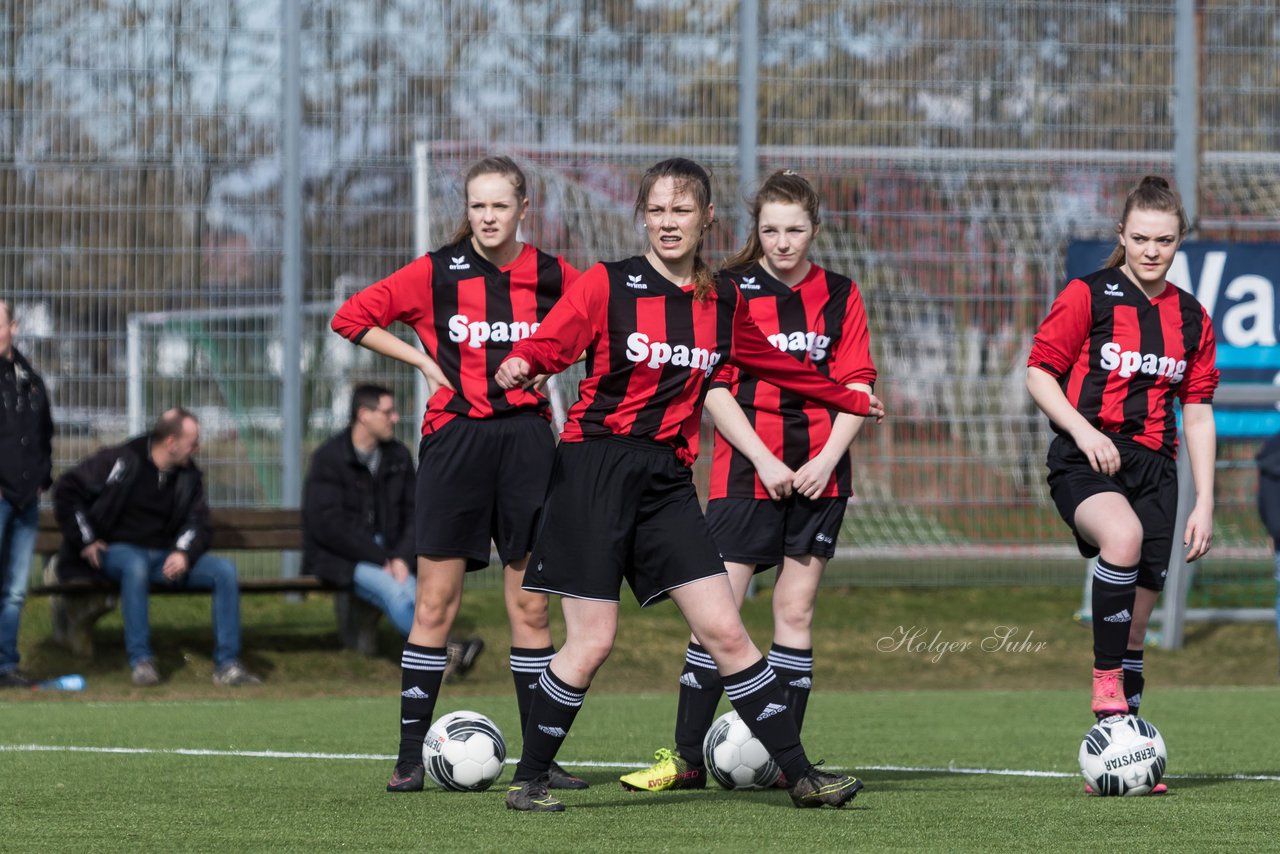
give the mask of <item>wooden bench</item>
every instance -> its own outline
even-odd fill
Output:
[[[118,586],[108,580],[58,581],[55,555],[61,546],[62,536],[51,510],[41,510],[34,553],[45,558],[43,583],[30,588],[31,596],[50,596],[54,640],[80,656],[91,657],[93,653],[92,631],[95,622],[118,605]],[[303,544],[301,513],[296,510],[245,508],[219,508],[211,511],[213,551],[301,551]],[[317,592],[332,594],[338,626],[344,647],[368,656],[375,655],[377,647],[377,626],[382,611],[353,595],[350,590],[334,587],[313,576],[239,578],[240,594]],[[174,588],[152,585],[152,595],[209,594],[208,590]]]

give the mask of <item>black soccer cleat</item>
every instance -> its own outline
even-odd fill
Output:
[[[559,812],[565,809],[564,804],[548,793],[548,786],[550,778],[548,774],[544,774],[538,778],[520,783],[513,782],[509,787],[506,796],[506,808],[520,811],[543,812]]]
[[[548,789],[579,790],[588,788],[590,784],[582,778],[572,774],[553,761],[549,768],[549,774]]]
[[[857,777],[828,773],[820,770],[814,765],[790,787],[790,796],[795,806],[802,808],[815,808],[827,805],[838,808],[842,807],[864,788],[863,784]]]
[[[423,764],[401,763],[396,766],[386,788],[387,792],[418,792],[423,790],[425,771]]]

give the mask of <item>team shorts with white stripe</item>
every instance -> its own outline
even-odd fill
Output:
[[[814,500],[794,494],[780,501],[749,498],[721,498],[708,501],[706,516],[709,529],[725,561],[754,565],[759,573],[780,564],[784,556],[814,555],[825,558],[833,557],[847,501],[843,498],[821,498]]]
[[[482,569],[489,564],[491,539],[503,564],[518,560],[529,554],[545,494],[556,446],[549,421],[531,412],[492,419],[470,419],[460,415],[421,440],[415,497],[416,554],[466,558],[468,571]]]
[[[726,571],[707,528],[689,468],[679,463],[671,446],[641,438],[613,436],[578,442],[563,442],[558,446],[541,525],[524,580],[524,589],[582,599],[617,602],[624,578],[642,606],[666,599],[671,589]]]
[[[1076,510],[1088,497],[1105,492],[1118,492],[1128,500],[1144,529],[1137,582],[1139,586],[1156,591],[1163,590],[1172,549],[1177,507],[1177,477],[1175,461],[1167,456],[1112,437],[1121,458],[1120,468],[1114,476],[1094,471],[1085,455],[1069,437],[1057,436],[1051,444],[1047,456],[1048,480],[1051,496],[1061,516],[1071,528],[1082,556],[1092,558],[1099,554],[1099,547],[1083,539],[1073,524]]]

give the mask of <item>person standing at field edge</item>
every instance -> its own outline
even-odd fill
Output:
[[[1128,194],[1117,230],[1119,242],[1103,269],[1068,282],[1038,329],[1027,364],[1027,388],[1057,434],[1048,451],[1048,484],[1057,509],[1073,532],[1082,556],[1097,558],[1092,587],[1093,673],[1092,711],[1097,718],[1138,713],[1144,688],[1143,646],[1149,618],[1164,583],[1172,550],[1177,504],[1175,400],[1181,402],[1186,447],[1195,484],[1195,502],[1187,520],[1183,544],[1188,562],[1207,554],[1212,544],[1216,436],[1211,403],[1219,380],[1213,326],[1208,314],[1192,295],[1165,280],[1188,225],[1180,200],[1164,178],[1148,176]],[[1161,783],[1152,794],[1168,791]]]
[[[0,688],[29,687],[33,681],[19,669],[18,635],[38,526],[40,493],[51,486],[51,454],[53,425],[47,393],[43,380],[13,343],[19,327],[12,303],[0,299]]]

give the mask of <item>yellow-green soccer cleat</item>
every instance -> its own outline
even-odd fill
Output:
[[[620,776],[620,782],[624,788],[633,791],[664,791],[684,789],[704,789],[706,785],[706,773],[704,767],[692,765],[676,752],[666,748],[662,748],[655,752],[655,763],[648,768]]]
[[[812,766],[809,771],[793,784],[790,790],[790,796],[795,806],[803,808],[816,808],[826,805],[838,808],[842,807],[865,786],[857,777],[828,773]]]
[[[520,783],[515,781],[509,786],[505,800],[508,809],[521,811],[544,812],[560,812],[565,810],[563,803],[549,794],[547,786],[549,776],[545,774],[537,779]]]

